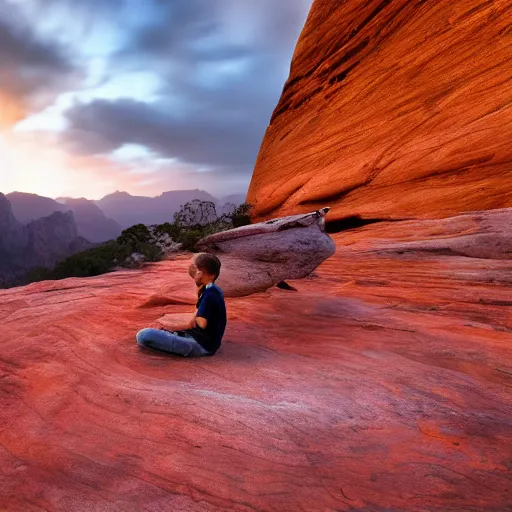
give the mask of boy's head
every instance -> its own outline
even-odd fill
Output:
[[[221,263],[219,259],[216,255],[208,253],[200,253],[195,255],[189,267],[189,274],[194,280],[197,286],[204,285],[214,281],[218,278],[220,273]]]

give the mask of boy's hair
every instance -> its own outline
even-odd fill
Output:
[[[208,253],[198,253],[194,259],[194,263],[196,267],[200,270],[209,274],[214,275],[214,281],[218,278],[220,273],[221,263],[219,259],[216,255]]]

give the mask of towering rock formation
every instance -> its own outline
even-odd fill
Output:
[[[2,278],[5,279],[8,274],[16,270],[17,261],[14,255],[21,253],[26,242],[26,235],[21,224],[17,221],[12,212],[10,204],[6,197],[0,193],[0,288],[2,285]]]
[[[72,210],[76,221],[78,233],[81,236],[92,242],[103,242],[117,238],[122,233],[122,226],[116,221],[106,217],[103,211],[93,201],[83,198],[63,198],[62,201],[67,207]]]
[[[0,287],[16,284],[29,269],[38,266],[51,268],[58,262],[75,253],[90,247],[92,244],[84,238],[78,236],[76,226],[72,212],[55,212],[49,216],[34,220],[24,227],[13,215],[10,203],[6,197],[0,193]]]
[[[442,0],[435,2],[400,0],[340,1],[334,0],[316,0],[295,51],[290,76],[270,123],[258,158],[248,196],[257,220],[310,211],[328,204],[333,207],[329,217],[331,221],[352,216],[389,219],[443,217],[470,210],[481,210],[512,206],[512,38],[510,1]]]
[[[51,268],[58,262],[75,253],[93,246],[89,241],[78,235],[77,228],[72,211],[66,212],[54,212],[51,216],[41,218],[31,222],[24,228],[28,239],[28,243],[25,249],[26,253],[25,261],[28,267],[39,266],[43,266],[47,268]]]
[[[19,192],[13,192],[6,195],[11,207],[13,214],[18,221],[24,225],[29,223],[42,217],[50,216],[54,212],[59,211],[64,212],[69,210],[70,208],[63,204],[51,198],[31,193]]]

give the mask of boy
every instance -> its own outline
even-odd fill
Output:
[[[199,253],[193,259],[189,268],[189,275],[193,278],[198,290],[199,299],[196,305],[197,309],[188,325],[182,326],[184,330],[169,331],[163,328],[159,329],[146,328],[139,331],[136,336],[136,340],[139,345],[185,356],[199,356],[214,355],[220,346],[226,325],[226,309],[223,292],[215,283],[220,273],[221,262],[217,256],[207,253]]]

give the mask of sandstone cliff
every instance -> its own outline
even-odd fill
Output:
[[[512,206],[512,56],[511,5],[507,1],[447,0],[432,2],[401,0],[340,1],[334,0],[316,0],[296,48],[289,78],[264,138],[248,194],[248,202],[255,204],[255,217],[259,219],[305,212],[327,204],[332,207],[330,220],[354,216],[378,219],[398,219],[448,216],[460,212]]]

